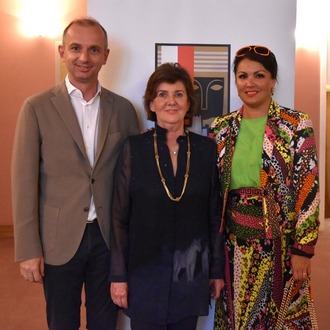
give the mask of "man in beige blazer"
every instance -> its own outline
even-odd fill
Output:
[[[119,151],[125,138],[130,135],[139,133],[136,112],[129,101],[101,87],[98,81],[98,74],[102,66],[106,64],[109,53],[106,32],[98,22],[90,18],[72,21],[64,31],[62,45],[58,47],[61,59],[66,65],[68,72],[66,79],[57,86],[27,99],[23,105],[18,119],[13,150],[12,171],[13,210],[15,241],[15,258],[20,264],[20,271],[25,280],[43,284],[45,293],[48,325],[50,330],[77,330],[80,326],[80,310],[82,286],[85,285],[87,325],[88,330],[116,329],[117,310],[110,298],[108,277],[109,273],[110,206],[112,197],[113,173]]]

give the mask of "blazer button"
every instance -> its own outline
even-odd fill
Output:
[[[91,183],[94,184],[95,180],[93,179],[91,179]]]
[[[89,207],[85,207],[84,210],[85,212],[89,212]]]

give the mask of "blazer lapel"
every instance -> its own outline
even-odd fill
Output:
[[[73,138],[74,139],[85,158],[89,165],[88,155],[86,154],[84,142],[80,127],[73,107],[64,81],[55,88],[54,93],[55,94],[52,100],[53,103],[66,125]]]
[[[113,107],[113,99],[111,96],[105,89],[101,88],[100,103],[99,122],[97,142],[96,159],[95,157],[94,167],[97,162],[100,156],[108,135],[108,131],[110,122],[110,118],[112,113]]]
[[[280,112],[279,108],[273,100],[269,109],[268,116],[266,124],[263,145],[263,149],[262,158],[263,162],[262,165],[265,163],[264,160],[268,160],[272,159],[274,151],[274,146],[276,137],[280,122]],[[266,174],[267,180],[261,180],[263,189],[266,185],[268,180],[269,168],[264,166],[262,166],[262,169]]]

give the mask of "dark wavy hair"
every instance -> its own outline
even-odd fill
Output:
[[[188,72],[182,67],[177,63],[164,63],[157,68],[150,77],[147,84],[143,99],[144,99],[144,107],[147,114],[147,119],[156,122],[157,118],[155,112],[151,111],[150,107],[150,103],[155,99],[158,85],[165,82],[171,84],[181,81],[185,87],[189,102],[190,102],[190,106],[186,114],[185,118],[191,118],[197,113],[198,107],[198,99],[197,95],[194,90],[192,81],[190,76]]]
[[[270,52],[268,56],[263,56],[258,54],[253,50],[254,46],[249,46],[252,48],[242,56],[235,56],[235,58],[233,64],[233,70],[236,76],[238,64],[242,61],[242,60],[247,59],[258,62],[263,65],[266,70],[270,72],[272,78],[276,80],[277,80],[278,68],[278,66],[275,55],[270,51],[268,52]]]

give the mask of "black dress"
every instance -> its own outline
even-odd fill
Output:
[[[129,137],[125,144],[118,162],[115,174],[115,189],[114,193],[111,232],[111,255],[110,282],[128,282],[129,288],[128,302],[129,307],[123,311],[128,317],[145,322],[160,324],[174,323],[186,317],[208,315],[209,307],[209,290],[208,279],[223,279],[223,248],[222,237],[219,232],[220,224],[220,214],[222,207],[219,196],[219,181],[216,163],[216,145],[211,139],[190,132],[191,162],[188,181],[185,193],[179,202],[170,200],[161,182],[155,159],[153,130],[137,136]],[[177,173],[174,177],[169,151],[166,142],[166,130],[157,125],[157,139],[161,170],[172,196],[177,198],[181,193],[186,170],[187,150],[187,136],[178,137],[179,148]]]

